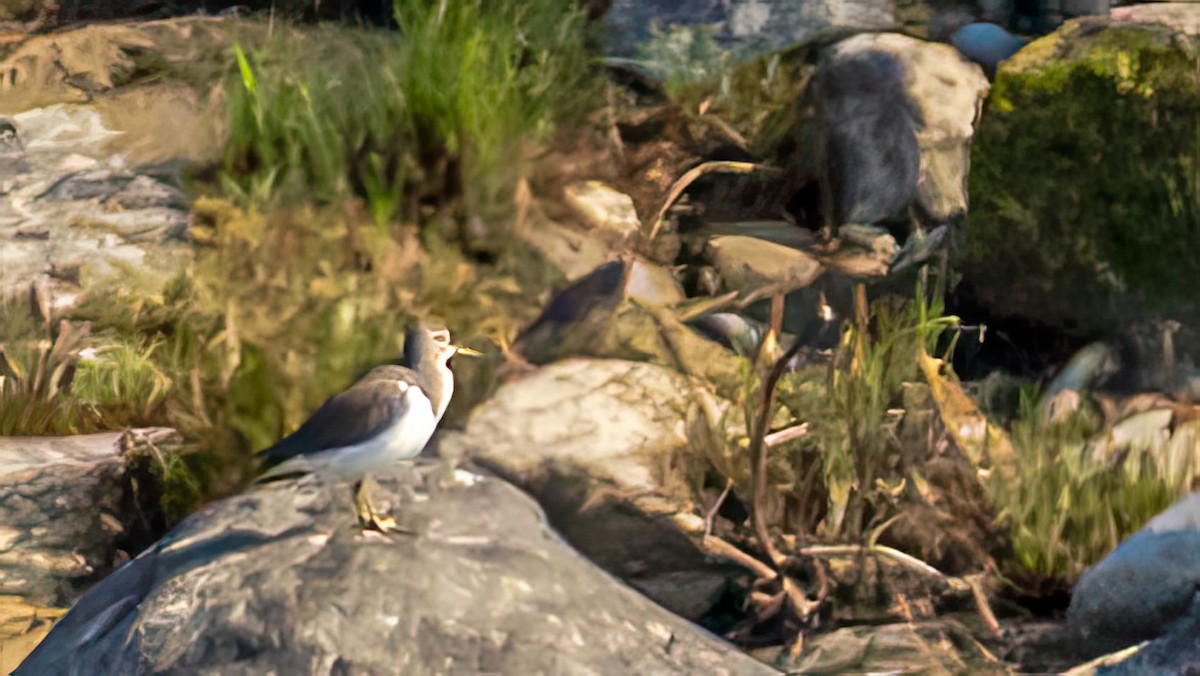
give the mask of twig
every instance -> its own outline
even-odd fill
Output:
[[[784,443],[807,436],[809,432],[809,424],[806,422],[801,424],[775,432],[768,434],[764,437],[764,443],[768,448],[777,446]]]
[[[969,576],[964,579],[970,587],[976,605],[980,616],[993,638],[1002,638],[1003,632],[993,612],[987,599],[986,593],[979,577],[975,576]]]
[[[767,530],[765,520],[765,502],[768,457],[765,436],[769,425],[775,389],[786,368],[788,361],[797,354],[803,346],[803,340],[797,340],[783,356],[774,363],[763,384],[763,396],[755,423],[751,430],[749,449],[751,457],[755,463],[753,496],[751,513],[754,530],[761,546],[777,567],[786,559],[775,546]]]
[[[803,632],[797,632],[789,649],[788,654],[789,659],[792,664],[795,664],[803,653],[805,643]]]
[[[705,538],[711,536],[714,523],[716,516],[724,502],[727,498],[734,484],[733,479],[728,479],[725,487],[713,505],[707,512],[705,520]]]
[[[776,571],[766,564],[747,554],[731,544],[715,536],[705,536],[702,541],[702,546],[708,553],[721,557],[745,567],[761,578],[771,580],[777,577]]]
[[[817,557],[862,556],[868,554],[879,556],[890,559],[903,566],[924,574],[944,581],[955,591],[970,591],[970,585],[962,579],[946,575],[927,563],[901,551],[882,545],[865,546],[861,545],[816,545],[802,548],[797,552],[802,555]]]
[[[663,205],[658,211],[647,239],[653,241],[661,228],[666,214],[690,184],[705,174],[720,172],[747,174],[757,171],[781,171],[777,168],[745,162],[714,161],[703,163],[689,170],[673,184]]]

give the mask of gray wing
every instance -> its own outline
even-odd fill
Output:
[[[405,413],[406,400],[397,382],[402,382],[411,387],[422,387],[419,379],[414,371],[398,366],[384,366],[375,369],[352,387],[344,392],[330,398],[293,433],[273,446],[263,451],[264,469],[268,469],[293,458],[356,444],[376,436],[394,420]]]

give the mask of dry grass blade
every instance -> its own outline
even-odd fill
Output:
[[[714,173],[725,173],[748,174],[757,171],[779,172],[778,168],[744,162],[722,161],[714,161],[701,164],[688,171],[673,184],[662,207],[658,211],[648,236],[648,241],[653,241],[662,227],[666,214],[688,187],[703,175]]]
[[[964,580],[946,575],[927,563],[908,554],[890,547],[879,545],[868,546],[860,545],[817,545],[800,548],[797,552],[802,555],[814,557],[860,557],[868,554],[886,558],[914,571],[942,580],[953,590],[963,592],[970,590],[970,585]]]

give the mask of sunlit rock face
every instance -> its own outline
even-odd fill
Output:
[[[781,48],[808,38],[822,30],[833,28],[885,29],[893,25],[893,3],[886,0],[736,0],[657,0],[648,2],[637,0],[614,0],[604,19],[607,52],[622,56],[636,56],[641,45],[654,38],[654,21],[666,32],[671,26],[697,27],[709,26],[717,43],[738,53],[766,51]]]
[[[926,222],[947,222],[967,213],[967,178],[971,140],[988,84],[979,68],[961,57],[953,47],[893,33],[863,33],[837,43],[822,60],[814,76],[812,95],[824,133],[825,155],[836,225],[878,223],[901,215],[910,204]]]

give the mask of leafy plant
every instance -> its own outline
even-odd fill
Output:
[[[495,206],[509,204],[526,149],[587,105],[592,76],[583,42],[583,15],[574,3],[467,0],[396,0],[393,10],[399,33],[324,26],[319,33],[289,29],[251,54],[235,49],[236,74],[229,88],[230,137],[221,178],[224,190],[247,204],[299,197],[327,205],[349,195],[363,196],[378,224],[400,217],[411,222],[418,221],[420,203],[464,197],[469,213],[489,216]]]
[[[1189,473],[1169,473],[1169,456],[1135,449],[1114,465],[1093,457],[1094,444],[1103,422],[1095,415],[1086,411],[1057,422],[1048,421],[1037,401],[1036,392],[1027,388],[1021,395],[1020,414],[1010,430],[1016,453],[1013,479],[988,481],[989,494],[1000,511],[998,518],[1010,527],[1017,566],[1008,572],[1016,578],[1036,577],[1073,580],[1188,489],[1192,478]],[[1188,458],[1186,463],[1194,468],[1194,460]]]

